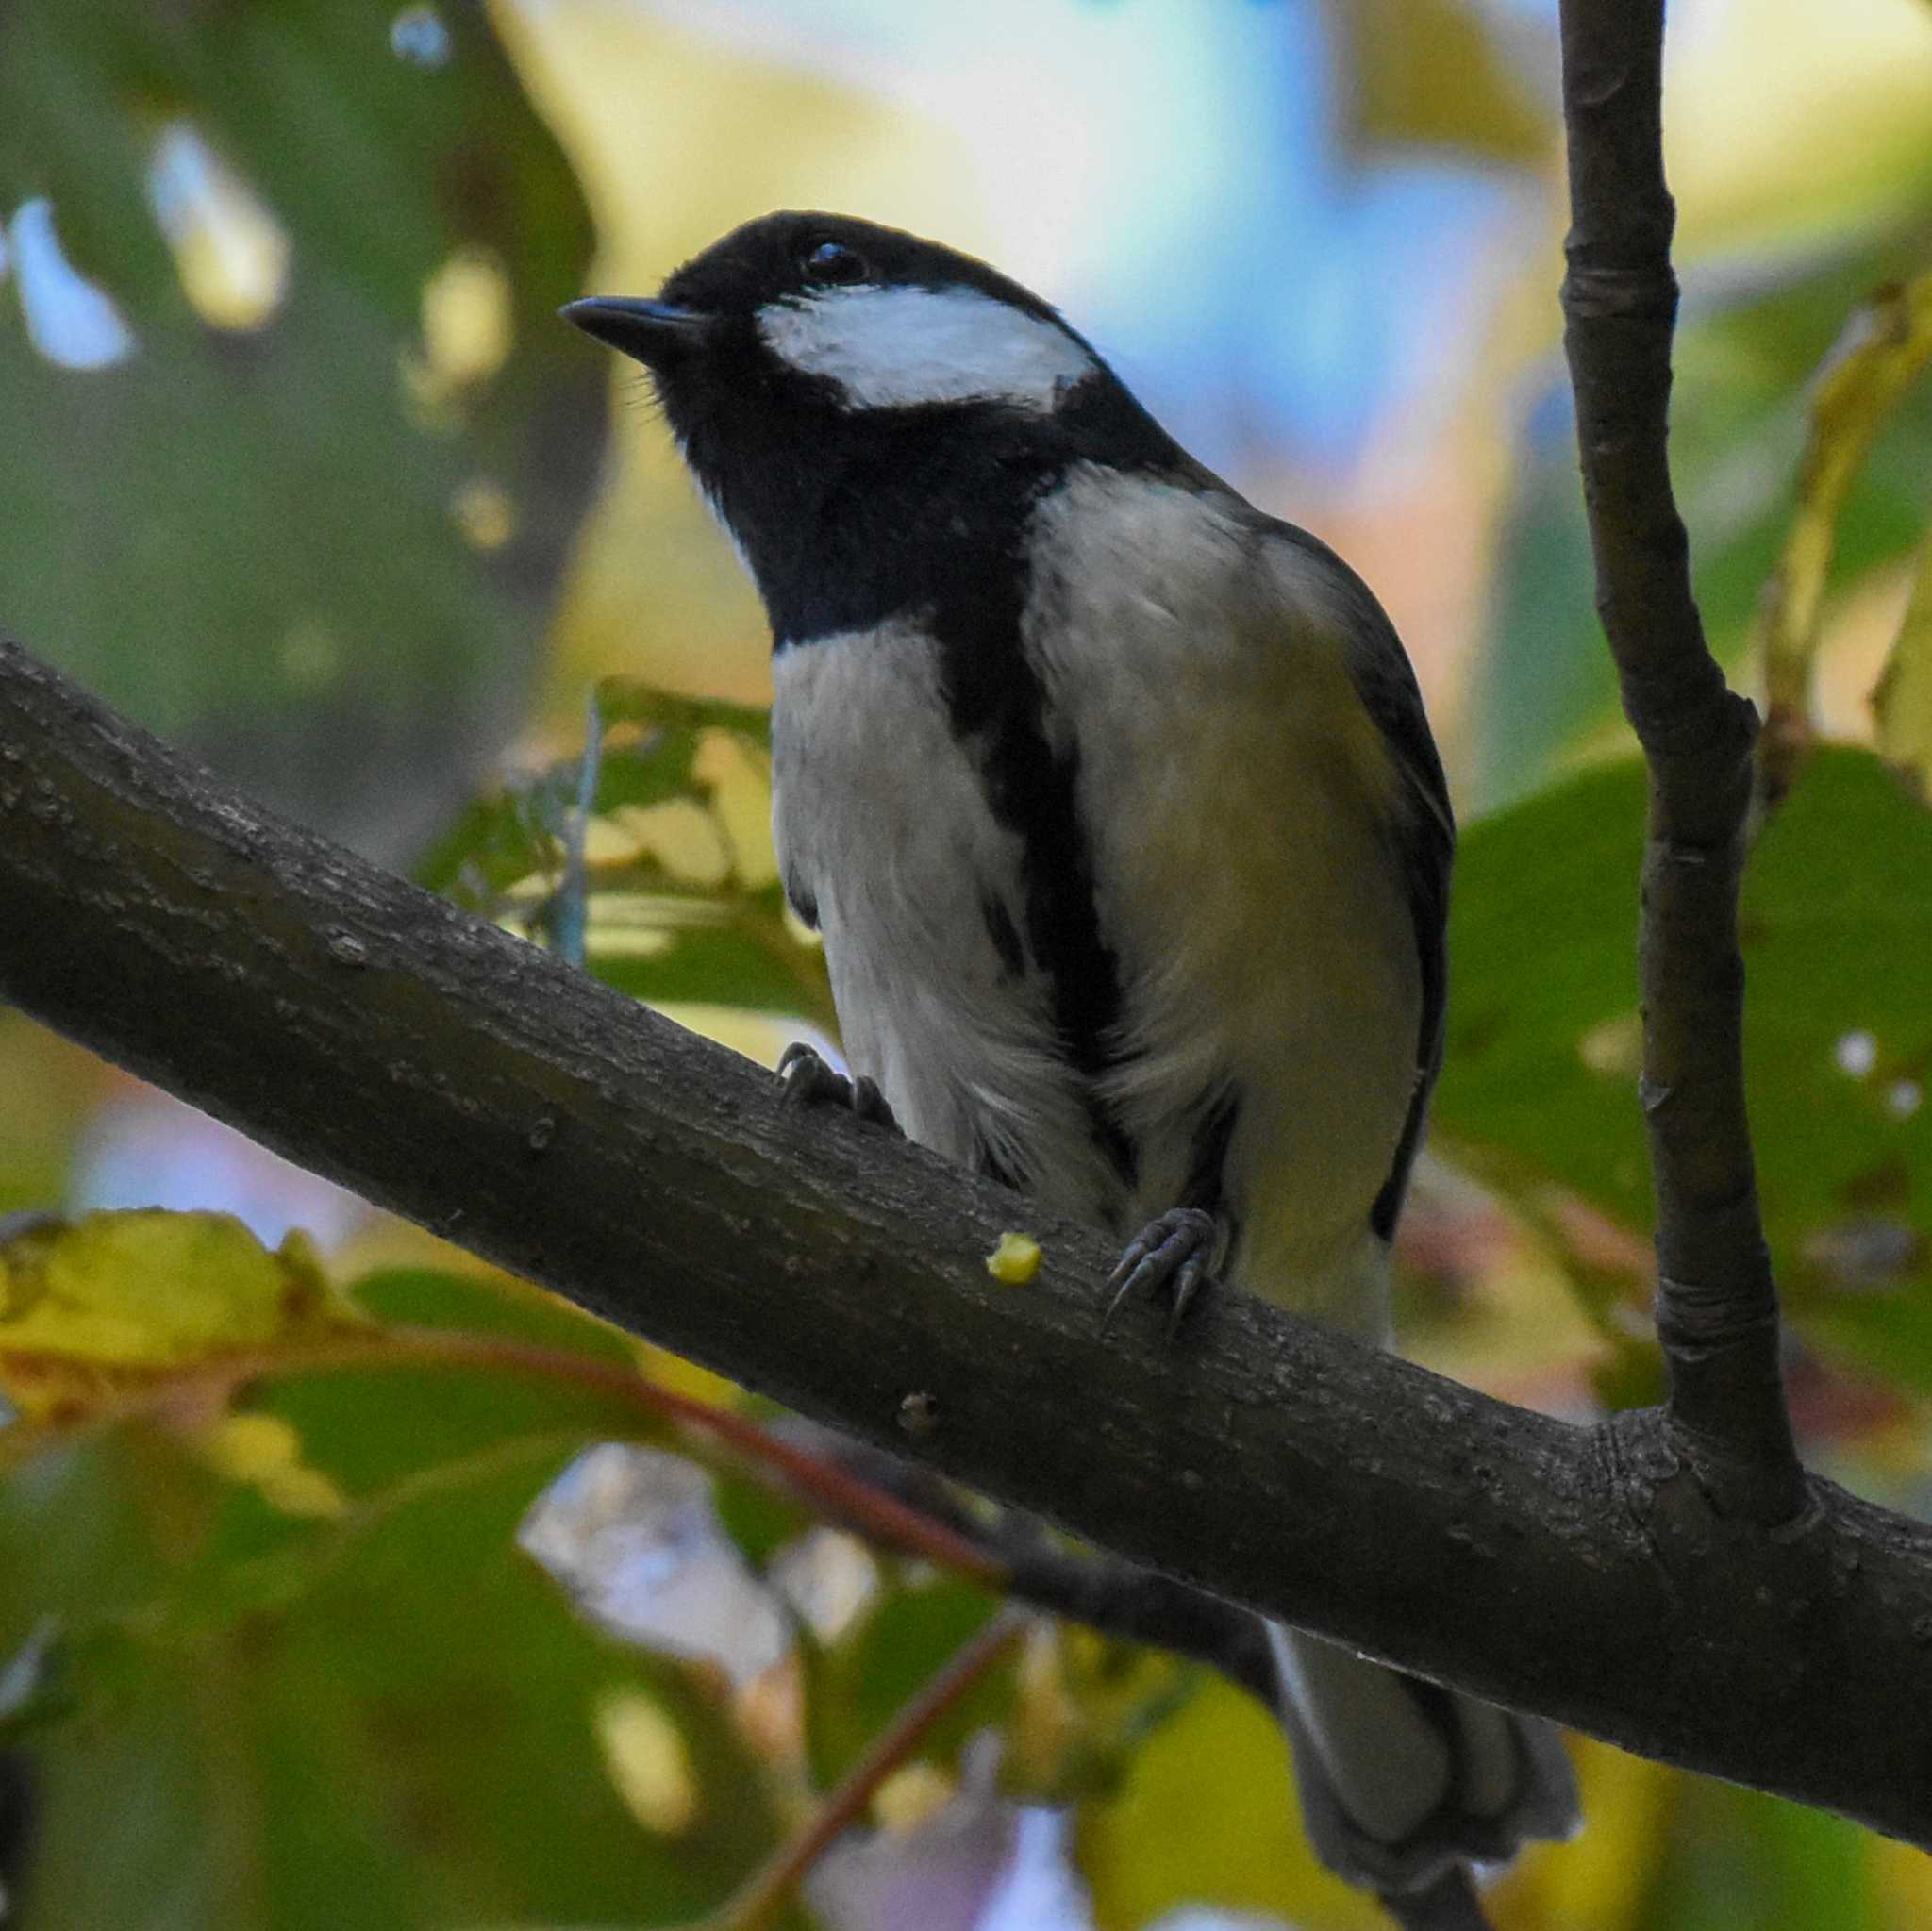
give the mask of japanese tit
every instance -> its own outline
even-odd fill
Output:
[[[908,234],[842,216],[779,212],[740,227],[674,274],[656,299],[578,301],[566,316],[650,370],[676,445],[756,577],[774,632],[775,829],[786,891],[800,917],[822,932],[848,1057],[912,1139],[1126,1239],[1125,1278],[1187,1293],[1205,1264],[1250,1290],[1386,1345],[1390,1246],[1441,1052],[1452,822],[1443,777],[1407,658],[1362,580],[1313,536],[1258,511],[1183,451],[1052,307],[983,263]],[[1287,1629],[1273,1631],[1307,1830],[1323,1859],[1352,1882],[1396,1892],[1574,1826],[1574,1790],[1561,1749],[1548,1729]]]

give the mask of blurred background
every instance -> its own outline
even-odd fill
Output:
[[[803,1026],[832,1036],[817,957],[779,912],[763,811],[768,640],[753,591],[677,467],[641,376],[554,319],[576,293],[642,293],[731,225],[780,206],[870,215],[981,253],[1057,303],[1196,456],[1348,556],[1383,598],[1417,663],[1468,834],[1456,918],[1457,1011],[1435,1140],[1405,1234],[1406,1336],[1418,1357],[1512,1398],[1576,1414],[1655,1394],[1629,957],[1641,801],[1593,615],[1556,303],[1564,217],[1552,0],[511,0],[402,6],[312,0],[12,0],[0,25],[0,627],[281,808],[546,941],[582,947],[599,974],[766,1060]],[[1932,496],[1932,398],[1913,387],[1932,308],[1870,306],[1932,264],[1932,8],[1921,0],[1677,0],[1665,110],[1684,298],[1673,453],[1712,644],[1751,688],[1774,622],[1803,630],[1822,752],[1765,837],[1752,877],[1753,1070],[1774,1241],[1793,1309],[1791,1387],[1813,1462],[1891,1504],[1924,1509],[1932,1315],[1927,1300],[1932,827],[1870,748],[1924,777],[1871,699],[1895,641],[1932,619],[1914,595]],[[1357,1926],[1374,1915],[1307,1865],[1271,1727],[1225,1687],[1061,1643],[1005,1708],[1005,1751],[955,1739],[821,1872],[812,1904],[827,1924],[1015,1927],[1226,1923]],[[607,1447],[506,1518],[609,1632],[724,1673],[710,1704],[661,1664],[583,1748],[626,1831],[689,1846],[675,1789],[742,1827],[677,1897],[703,1906],[758,1842],[776,1725],[942,1658],[964,1611],[827,1531],[752,1539],[685,1460]],[[322,1924],[328,1889],[291,1843],[242,1844],[268,1792],[315,1806],[369,1773],[367,1715],[347,1714],[334,1768],[276,1786],[269,1703],[303,1728],[294,1676],[238,1677],[250,1747],[217,1747],[202,1650],[167,1711],[56,1748],[26,1924],[120,1924],[195,1836],[196,1903],[153,1924]],[[0,1211],[218,1207],[271,1243],[305,1228],[339,1276],[382,1280],[419,1321],[433,1279],[455,1325],[538,1319],[512,1287],[37,1028],[0,1011]],[[1590,1823],[1577,1843],[1533,1853],[1493,1892],[1500,1924],[1674,1930],[1921,1925],[1932,1915],[1926,1861],[1835,1821],[1578,1744]],[[358,1923],[652,1923],[631,1864],[557,1891],[584,1820],[560,1801],[514,1846],[442,1789],[442,1828],[373,1795],[316,1838],[401,1873]],[[126,1472],[39,1462],[15,1483],[13,1532],[135,1503]],[[134,1788],[175,1793],[102,1850],[60,1794],[102,1774],[105,1750]],[[1906,346],[1881,404],[1833,426],[1829,374],[1903,312]],[[84,1594],[125,1550],[90,1551],[6,1592],[9,1625]],[[798,1628],[848,1673],[799,1683]],[[309,1445],[368,1418],[350,1407],[303,1422]],[[579,1703],[608,1663],[571,1650]],[[231,1842],[195,1832],[212,1787]],[[447,1450],[410,1439],[395,1454],[419,1472]]]

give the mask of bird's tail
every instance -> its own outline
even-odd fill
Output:
[[[1579,1817],[1574,1774],[1554,1728],[1373,1662],[1311,1633],[1269,1624],[1306,1827],[1316,1853],[1328,1867],[1354,1884],[1384,1892],[1417,1890],[1459,1863],[1504,1861],[1527,1839],[1572,1836]]]

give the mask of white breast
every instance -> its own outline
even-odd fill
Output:
[[[781,867],[815,898],[850,1063],[875,1077],[911,1138],[970,1164],[987,1151],[1064,1209],[1099,1219],[1118,1189],[1093,1141],[1083,1102],[1065,1067],[1050,1049],[1053,1026],[1041,983],[1009,972],[987,925],[987,902],[999,900],[1019,922],[1020,841],[992,818],[972,753],[951,735],[935,641],[916,624],[902,621],[784,649],[774,660],[774,826]]]

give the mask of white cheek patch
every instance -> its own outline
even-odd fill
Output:
[[[1050,413],[1062,391],[1096,372],[1095,358],[1059,326],[965,286],[938,289],[858,285],[818,291],[804,300],[775,303],[760,310],[757,322],[765,344],[794,368],[838,383],[849,407],[861,409],[970,401],[1001,401]]]

